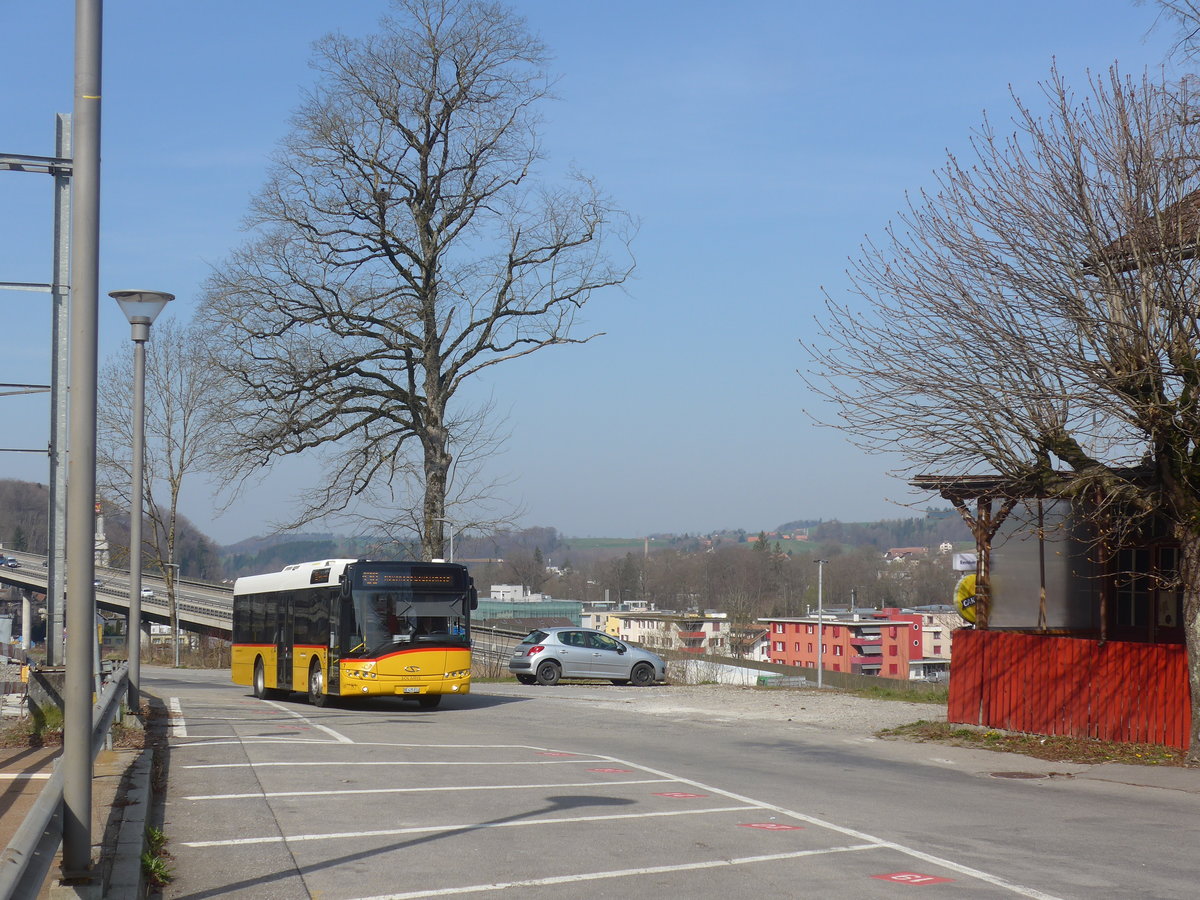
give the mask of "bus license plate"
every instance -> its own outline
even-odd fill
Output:
[[[416,686],[407,686],[403,688],[403,693],[407,694],[411,694],[420,693],[420,687]]]

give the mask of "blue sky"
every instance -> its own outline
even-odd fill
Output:
[[[639,269],[625,290],[594,296],[583,328],[607,334],[586,346],[554,348],[496,370],[474,390],[492,396],[512,435],[491,469],[512,479],[505,493],[528,525],[549,525],[570,536],[634,535],[729,528],[766,529],[795,518],[858,520],[909,515],[899,503],[921,500],[886,472],[895,461],[863,455],[833,430],[815,428],[803,410],[816,407],[795,371],[806,364],[796,341],[810,332],[823,286],[838,296],[846,263],[865,236],[878,236],[910,192],[927,185],[948,151],[961,151],[986,110],[995,122],[1008,119],[1011,90],[1033,102],[1053,60],[1073,81],[1118,61],[1127,73],[1163,64],[1170,29],[1151,31],[1156,9],[1124,0],[783,2],[517,0],[511,4],[554,51],[560,100],[544,108],[548,178],[573,165],[590,174],[643,223],[635,248]],[[207,270],[241,241],[240,222],[304,86],[311,84],[311,42],[331,30],[367,34],[388,6],[380,0],[333,3],[313,0],[117,0],[105,8],[101,289],[150,288],[175,292],[174,316],[188,318]],[[55,112],[71,112],[74,3],[0,1],[0,152],[51,155]],[[0,281],[47,281],[50,255],[50,178],[0,172]],[[222,543],[262,533],[312,466],[290,462],[224,515],[214,515],[210,488],[197,481],[185,495],[183,512]],[[49,376],[49,312],[44,295],[0,291],[5,349],[0,355],[0,382],[45,382]],[[5,447],[44,447],[49,413],[46,395],[0,398]],[[106,297],[101,312],[101,356],[128,352],[128,324]],[[46,482],[44,457],[0,453],[0,476]]]

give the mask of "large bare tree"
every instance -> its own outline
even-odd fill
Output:
[[[285,454],[324,450],[325,480],[303,497],[289,528],[344,509],[384,486],[406,504],[426,557],[442,555],[447,497],[457,450],[479,430],[481,412],[462,406],[457,395],[467,381],[485,369],[554,345],[588,341],[572,332],[576,315],[596,289],[623,283],[632,264],[613,262],[611,237],[623,254],[628,222],[587,178],[575,175],[551,186],[534,184],[531,174],[539,160],[537,105],[548,96],[545,49],[520,20],[499,4],[461,0],[402,0],[377,34],[359,40],[334,34],[317,43],[315,65],[322,77],[294,117],[294,128],[276,157],[271,178],[252,206],[253,238],[214,274],[206,297],[204,316],[226,345],[225,366],[242,386],[243,473]]]
[[[855,299],[830,300],[809,348],[816,365],[809,380],[837,405],[839,426],[867,449],[899,452],[907,462],[901,473],[995,474],[1013,487],[1063,496],[1105,497],[1120,506],[1114,522],[1161,515],[1179,542],[1192,701],[1191,760],[1200,762],[1200,262],[1200,104],[1187,83],[1125,78],[1115,71],[1091,79],[1081,94],[1052,72],[1037,108],[1017,101],[1013,132],[1005,135],[986,123],[975,136],[969,159],[951,158],[939,172],[935,187],[914,197],[881,242],[866,245],[850,271]]]

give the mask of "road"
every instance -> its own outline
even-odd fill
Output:
[[[323,711],[299,702],[257,701],[221,673],[146,669],[143,686],[174,709],[164,821],[177,880],[165,892],[169,898],[396,898],[519,894],[523,897],[875,897],[1194,898],[1194,823],[1200,810],[1200,773],[1179,770],[1126,785],[1116,769],[1054,764],[974,750],[876,740],[866,730],[789,721],[788,705],[806,702],[799,692],[760,717],[735,712],[739,689],[729,688],[730,705],[699,708],[677,688],[484,685],[432,712],[398,701]],[[1038,778],[996,777],[1018,771]]]

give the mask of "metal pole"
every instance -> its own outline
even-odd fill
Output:
[[[66,547],[67,569],[67,662],[65,692],[63,769],[64,779],[62,873],[65,879],[90,881],[92,844],[91,665],[94,618],[93,581],[95,576],[93,510],[96,488],[96,410],[100,179],[102,0],[76,0],[76,30],[73,125],[75,149],[71,219],[72,275],[70,325],[70,380]]]
[[[54,249],[51,280],[52,322],[51,418],[49,451],[50,473],[50,524],[47,554],[47,620],[46,643],[48,665],[61,665],[63,652],[63,605],[65,592],[66,484],[66,449],[68,421],[68,335],[70,288],[68,283],[70,258],[70,175],[59,170],[54,177],[55,206],[54,217]],[[71,118],[59,113],[56,117],[56,153],[59,158],[69,158],[71,151]]]
[[[823,689],[823,571],[823,567],[826,562],[825,560],[817,560],[818,568],[818,616],[817,669],[817,689]]]
[[[455,525],[452,521],[445,517],[435,517],[434,521],[442,522],[449,527],[449,557],[448,562],[454,563],[454,537]]]
[[[139,322],[131,325],[134,347],[134,365],[132,443],[132,479],[130,501],[130,555],[129,560],[130,584],[129,607],[126,631],[127,655],[129,666],[129,681],[128,704],[135,715],[140,715],[140,641],[142,570],[142,552],[145,391],[145,344],[149,336],[149,324]]]
[[[176,591],[177,574],[180,565],[170,561],[164,564],[164,575],[168,593],[169,609],[173,634],[174,652],[174,667],[179,669],[180,663],[179,655],[180,629]],[[170,551],[173,557],[173,546]]]

